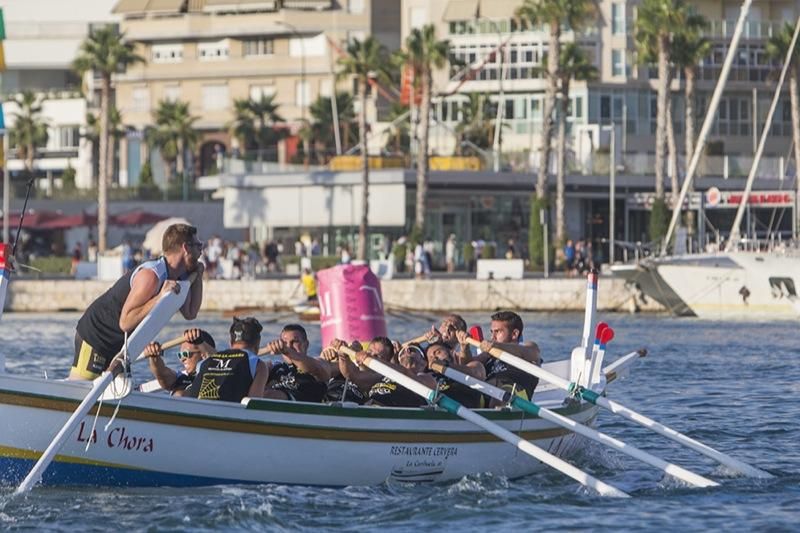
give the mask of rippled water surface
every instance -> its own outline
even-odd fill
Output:
[[[575,464],[632,494],[630,501],[599,497],[556,472],[511,481],[489,475],[465,478],[455,483],[432,485],[394,485],[332,489],[270,485],[226,486],[183,489],[66,489],[38,488],[26,497],[12,498],[8,487],[0,488],[0,530],[79,531],[138,530],[429,530],[436,528],[471,530],[574,530],[580,528],[616,530],[679,529],[797,530],[800,519],[800,354],[797,322],[728,324],[651,316],[604,315],[617,333],[607,356],[609,360],[645,345],[650,351],[626,380],[611,383],[608,396],[719,449],[774,473],[776,479],[760,481],[736,476],[699,455],[602,411],[599,429],[723,483],[719,489],[690,489],[647,466],[589,443]],[[10,373],[61,378],[71,363],[72,337],[77,315],[8,315],[0,323],[0,341]],[[579,340],[583,316],[526,314],[526,337],[537,340],[548,360],[564,358]],[[390,316],[390,333],[399,339],[414,337],[430,324],[433,318],[415,314]],[[230,319],[211,315],[198,322],[218,339],[224,339]],[[264,315],[266,335],[277,335],[286,315]],[[165,339],[179,334],[185,324],[175,320],[161,337]],[[319,347],[319,328],[309,326],[313,346]],[[467,315],[469,322],[486,324],[486,315]],[[148,379],[146,368],[136,369],[138,379]]]

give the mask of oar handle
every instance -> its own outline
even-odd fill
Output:
[[[409,345],[426,341],[428,338],[427,334],[425,334],[406,341],[402,343],[403,348],[404,347]]]
[[[180,345],[186,341],[185,336],[181,335],[161,344],[162,350],[166,350]]]

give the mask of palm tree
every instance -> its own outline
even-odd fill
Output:
[[[517,9],[516,15],[527,22],[531,26],[546,25],[549,30],[547,60],[547,84],[544,101],[541,140],[541,155],[536,187],[536,198],[543,201],[547,198],[547,182],[553,132],[553,114],[555,110],[560,76],[559,68],[561,64],[561,43],[562,29],[567,28],[575,32],[579,31],[596,18],[597,12],[594,0],[525,0],[524,4]]]
[[[108,149],[109,151],[109,119],[112,75],[124,71],[133,64],[145,61],[135,52],[133,43],[124,41],[124,36],[117,32],[116,28],[109,25],[93,30],[82,43],[77,56],[73,63],[73,68],[81,75],[92,72],[99,74],[101,78],[99,160],[98,197],[98,251],[105,251],[107,244],[107,189],[110,179]]]
[[[389,135],[385,147],[386,150],[398,155],[409,153],[410,147],[410,122],[409,117],[410,111],[409,106],[403,104],[399,102],[393,102],[391,105],[388,118],[390,124],[389,131]]]
[[[191,115],[188,102],[161,100],[153,113],[154,125],[146,134],[147,141],[150,146],[159,150],[166,167],[165,198],[168,193],[173,174],[173,165],[175,165],[178,175],[183,175],[186,150],[193,151],[199,139],[199,134],[194,128],[194,124],[198,118]]]
[[[557,160],[556,212],[556,233],[554,245],[559,249],[565,244],[566,238],[565,209],[565,181],[566,159],[566,128],[570,105],[570,85],[572,80],[581,81],[589,81],[597,78],[597,70],[581,47],[574,43],[566,43],[561,53],[559,70],[561,107],[558,115]]]
[[[359,229],[359,240],[357,252],[357,259],[366,260],[366,249],[368,229],[369,195],[369,170],[368,147],[368,134],[366,112],[368,87],[371,79],[375,78],[381,81],[388,78],[387,66],[389,62],[388,53],[385,47],[372,35],[363,40],[354,39],[348,43],[345,57],[340,57],[337,61],[341,69],[338,77],[355,76],[358,89],[358,96],[360,104],[359,117],[359,141],[362,158],[362,214]]]
[[[449,40],[437,40],[435,26],[431,24],[422,27],[413,29],[406,41],[406,50],[400,53],[413,70],[415,85],[421,92],[420,111],[420,126],[419,145],[417,153],[417,179],[415,225],[418,233],[423,234],[425,223],[429,164],[428,160],[430,119],[433,91],[433,70],[445,67],[449,59],[451,45]]]
[[[651,65],[655,59],[658,67],[657,117],[656,122],[655,201],[651,212],[650,237],[654,240],[660,240],[666,232],[666,220],[667,214],[664,202],[664,182],[666,166],[665,150],[668,140],[667,118],[669,113],[668,106],[670,106],[669,89],[671,82],[671,73],[669,68],[672,39],[675,29],[683,26],[689,14],[689,7],[685,0],[643,0],[639,7],[635,36],[640,62]]]
[[[658,63],[658,83],[656,133],[656,198],[664,198],[665,148],[667,140],[667,108],[670,104],[669,89],[672,79],[672,74],[669,68],[674,48],[673,40],[682,28],[693,31],[700,28],[687,28],[688,22],[697,20],[691,12],[690,7],[684,0],[644,0],[640,6],[636,24],[636,40],[640,61],[645,64]],[[687,30],[687,36],[691,33]]]
[[[257,151],[257,160],[262,162],[264,152],[270,145],[277,144],[281,137],[276,131],[275,124],[285,121],[278,113],[279,104],[275,103],[275,95],[266,95],[262,94],[258,100],[244,99],[235,99],[234,104],[234,118],[229,126],[232,135],[239,139],[245,149],[255,146]]]
[[[125,128],[122,120],[122,116],[118,108],[111,106],[109,113],[109,138],[110,148],[108,151],[107,167],[113,175],[114,163],[114,156],[117,150],[117,143],[125,134]],[[92,149],[93,157],[96,150],[99,152],[99,141],[101,134],[99,117],[92,112],[88,112],[86,116],[86,131],[82,136],[92,143]]]
[[[308,107],[312,119],[311,124],[313,135],[314,150],[324,152],[323,156],[334,153],[335,141],[334,124],[331,97],[320,96]],[[345,137],[352,137],[354,132],[344,128],[345,124],[353,121],[355,117],[352,95],[346,92],[336,92],[336,108],[338,113],[339,133],[343,148],[355,143],[357,139]],[[326,159],[318,154],[318,159]]]
[[[794,145],[795,167],[795,180],[797,184],[797,192],[800,196],[800,99],[798,93],[798,87],[800,79],[800,40],[796,46],[791,56],[791,64],[789,70],[789,87],[791,114],[792,134]],[[778,64],[782,65],[788,55],[794,31],[792,24],[786,23],[781,30],[772,37],[767,44],[766,51],[769,57]],[[800,214],[798,214],[798,222],[800,222]]]
[[[36,148],[45,146],[48,140],[47,124],[42,115],[41,99],[31,91],[24,91],[13,99],[19,109],[13,115],[15,119],[14,124],[10,131],[10,144],[16,147],[18,157],[24,161],[26,173],[29,179],[34,177],[34,161],[36,157]]]
[[[706,38],[702,36],[702,31],[708,27],[708,21],[704,16],[692,13],[687,18],[686,24],[681,27],[674,35],[671,53],[673,63],[683,71],[685,83],[684,88],[685,114],[685,154],[687,166],[693,155],[695,138],[696,123],[695,108],[697,68],[700,61],[706,58],[712,50],[711,42]]]
[[[464,144],[471,144],[480,149],[487,149],[491,146],[495,120],[488,110],[488,99],[485,94],[477,93],[467,93],[468,100],[460,107],[461,119],[455,128],[456,140],[456,154],[463,154]]]

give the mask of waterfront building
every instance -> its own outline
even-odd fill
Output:
[[[121,26],[127,39],[134,42],[145,62],[130,68],[116,79],[117,98],[124,120],[130,131],[121,148],[121,173],[126,174],[128,183],[135,184],[143,163],[149,156],[157,183],[163,180],[163,164],[157,153],[148,153],[143,139],[145,130],[154,123],[152,113],[161,100],[187,101],[191,114],[199,119],[194,124],[202,135],[196,159],[187,165],[196,176],[223,171],[226,157],[243,150],[229,132],[234,100],[274,95],[279,114],[285,121],[289,136],[278,151],[262,154],[264,160],[284,162],[296,152],[298,131],[309,116],[309,105],[320,96],[331,96],[335,85],[339,91],[352,91],[346,81],[334,82],[336,61],[350,39],[363,39],[371,33],[392,51],[400,46],[399,0],[236,0],[118,0],[113,12],[122,17]],[[370,105],[370,121],[376,121],[375,105]]]
[[[82,0],[78,2],[56,2],[48,0],[0,0],[5,20],[6,38],[4,42],[6,70],[0,74],[0,81],[6,125],[13,128],[17,107],[10,100],[23,91],[34,91],[40,99],[43,117],[48,125],[48,140],[46,146],[37,147],[37,158],[34,164],[35,173],[41,180],[38,188],[48,190],[70,167],[75,173],[75,184],[80,187],[91,187],[96,173],[92,166],[92,145],[85,137],[86,115],[92,108],[92,101],[84,96],[93,92],[93,79],[87,79],[82,92],[82,79],[72,71],[71,66],[81,43],[95,24],[113,23],[115,18],[110,12],[114,0]],[[12,148],[8,165],[13,178],[24,170],[24,163]]]

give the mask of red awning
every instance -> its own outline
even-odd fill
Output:
[[[83,212],[73,215],[60,215],[57,217],[43,223],[39,229],[67,229],[75,227],[92,226],[92,227],[97,225],[97,216]]]
[[[116,215],[112,215],[110,218],[110,223],[119,226],[129,226],[150,225],[168,218],[168,216],[166,216],[138,209]]]
[[[26,229],[36,230],[43,229],[48,229],[47,223],[64,216],[60,213],[52,211],[37,210],[29,209],[23,218],[23,222],[22,227]],[[9,224],[11,228],[15,228],[19,226],[20,217],[20,213],[11,212],[9,215]]]

